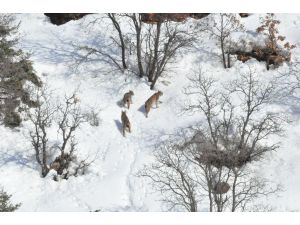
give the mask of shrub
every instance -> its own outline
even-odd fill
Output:
[[[15,112],[7,112],[9,113],[5,114],[4,121],[5,126],[11,127],[12,128],[17,127],[21,124],[22,120],[19,114]]]
[[[22,50],[16,48],[18,40],[15,36],[17,33],[19,25],[15,25],[15,19],[12,15],[6,14],[1,14],[0,17],[0,88],[0,96],[1,100],[0,105],[0,112],[1,118],[4,118],[4,123],[6,126],[13,127],[19,126],[22,121],[17,108],[19,108],[21,103],[30,107],[36,104],[32,101],[31,102],[24,83],[29,82],[36,86],[41,86],[41,82],[35,73],[33,68],[32,63],[29,59],[29,55],[24,53]],[[23,97],[27,94],[27,98]]]
[[[291,44],[285,40],[287,38],[286,37],[279,34],[278,26],[280,23],[280,21],[276,19],[275,15],[272,13],[268,13],[264,18],[260,18],[260,20],[261,26],[258,27],[256,31],[262,34],[266,37],[265,42],[265,46],[261,47],[257,47],[254,49],[257,53],[257,54],[261,55],[266,58],[267,65],[267,69],[269,69],[269,64],[273,64],[276,66],[280,64],[285,61],[289,62],[291,58],[291,52],[290,50],[296,47],[295,45]]]
[[[18,209],[21,205],[20,203],[16,204],[12,204],[10,201],[10,199],[12,195],[7,194],[4,190],[1,189],[0,192],[0,212],[12,212]]]

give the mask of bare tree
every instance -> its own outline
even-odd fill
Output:
[[[158,61],[159,48],[161,32],[161,28],[163,21],[161,21],[159,20],[156,25],[156,28],[154,29],[149,29],[147,41],[148,41],[147,44],[149,47],[149,51],[147,59],[149,59],[148,63],[147,61],[148,69],[147,67],[148,73],[148,80],[149,82],[153,82],[153,79],[156,68]],[[154,30],[153,32],[152,34],[152,30]]]
[[[232,44],[231,37],[231,33],[243,30],[243,27],[239,20],[240,16],[237,14],[228,14],[220,13],[222,14],[217,14],[213,16],[212,26],[209,26],[209,30],[212,36],[213,37],[217,40],[219,45],[221,49],[221,56],[224,68],[230,68],[230,48]]]
[[[252,164],[263,163],[266,155],[279,147],[278,143],[272,144],[264,141],[274,135],[280,135],[283,131],[282,127],[285,117],[280,113],[264,109],[273,102],[276,91],[273,82],[263,83],[250,67],[248,72],[241,73],[239,77],[224,85],[218,82],[211,77],[205,76],[203,71],[199,71],[194,76],[190,77],[191,83],[185,90],[185,94],[190,98],[184,111],[188,113],[199,113],[204,116],[203,120],[171,136],[154,151],[154,159],[153,164],[147,167],[142,171],[142,175],[148,177],[156,188],[162,192],[163,200],[171,208],[180,206],[189,211],[199,210],[201,202],[203,209],[208,204],[209,211],[248,211],[258,198],[274,194],[280,190],[280,186],[273,183],[264,178],[258,177],[253,169]]]
[[[43,88],[37,91],[36,98],[39,104],[28,116],[34,127],[30,132],[31,143],[35,151],[36,162],[41,166],[41,171],[42,177],[46,177],[50,170],[54,169],[58,175],[53,178],[57,180],[59,176],[64,179],[68,179],[69,176],[76,176],[85,173],[86,168],[93,162],[87,162],[87,159],[83,160],[78,160],[77,158],[76,147],[77,143],[75,139],[75,132],[83,122],[87,122],[85,113],[83,113],[79,104],[79,100],[75,92],[69,97],[65,96],[65,102],[62,104],[54,105],[51,101],[52,95]],[[50,145],[48,138],[49,129],[55,121],[58,127],[57,135],[58,133],[58,139],[55,144]],[[53,156],[57,155],[55,159],[53,161]]]
[[[79,45],[81,44],[74,44],[76,51],[76,64],[80,66],[83,62],[99,60],[123,72],[127,70],[137,74],[141,77],[147,75],[148,81],[151,82],[150,87],[153,90],[157,81],[167,70],[167,66],[174,62],[180,51],[192,46],[196,36],[190,32],[186,27],[178,23],[173,23],[162,18],[155,24],[143,24],[140,14],[132,13],[127,13],[123,14],[107,14],[108,18],[112,23],[113,29],[117,33],[112,35],[97,31],[101,34],[96,37],[100,40],[91,41],[89,44]],[[101,21],[107,18],[97,18],[88,24],[94,26]],[[121,27],[126,23],[132,29],[134,33]],[[134,50],[136,55],[133,60],[130,56]],[[136,64],[138,69],[138,73],[134,72]]]
[[[150,88],[153,89],[159,77],[161,77],[166,71],[169,64],[175,60],[177,55],[179,51],[192,46],[195,39],[193,35],[189,34],[180,24],[175,24],[171,22],[167,21],[158,21],[155,26],[155,28],[149,27],[146,38],[146,49],[145,56],[146,72],[148,77],[148,81],[151,82]]]
[[[71,64],[71,66],[77,68],[85,63],[96,62],[100,61],[105,64],[105,67],[101,68],[104,72],[110,73],[116,70],[120,71],[123,73],[128,69],[127,60],[127,50],[129,41],[128,40],[128,34],[123,32],[120,21],[120,18],[123,18],[123,15],[119,14],[106,14],[103,16],[97,16],[89,21],[88,22],[84,20],[82,24],[83,31],[89,33],[90,39],[82,41],[74,42],[70,43],[72,50],[72,61],[75,62]],[[110,26],[104,31],[98,29],[100,25],[104,22],[102,21],[111,22],[112,26]]]
[[[41,167],[41,174],[43,178],[48,174],[49,170],[49,149],[50,147],[48,141],[47,129],[52,125],[53,118],[54,114],[58,109],[51,107],[50,101],[51,95],[47,91],[47,90],[43,88],[38,88],[35,94],[36,101],[38,102],[38,106],[31,112],[27,114],[34,127],[34,129],[30,131],[31,143],[34,149],[35,153],[35,157],[37,162]]]
[[[136,42],[136,51],[137,61],[139,72],[139,77],[141,77],[141,78],[145,75],[143,66],[142,49],[142,38],[143,40],[142,34],[142,30],[143,24],[141,18],[141,14],[137,13],[134,13],[130,14],[125,14],[126,16],[130,18],[133,24],[135,30]]]
[[[197,161],[200,167],[207,178],[208,193],[210,197],[210,202],[213,198],[217,207],[217,211],[223,211],[229,204],[232,211],[239,209],[243,210],[248,202],[259,196],[276,192],[278,188],[266,190],[262,189],[268,182],[252,175],[247,166],[248,164],[262,160],[266,153],[276,150],[279,144],[264,144],[263,141],[272,135],[277,135],[283,133],[282,124],[285,120],[282,114],[273,112],[263,112],[264,107],[271,103],[276,95],[276,89],[273,82],[265,84],[260,81],[254,71],[249,68],[248,73],[241,73],[239,78],[235,79],[226,87],[225,92],[214,90],[217,82],[211,78],[206,78],[200,70],[198,75],[191,78],[192,84],[186,90],[186,95],[198,95],[198,101],[194,104],[188,104],[186,110],[191,111],[200,110],[205,116],[207,126],[203,126],[198,128],[190,143],[191,161]],[[228,184],[231,189],[231,200],[227,196],[223,199],[223,192],[216,193],[216,186],[222,184]],[[241,100],[238,105],[234,105],[231,99],[233,96],[237,97]]]
[[[149,178],[152,182],[153,185],[156,190],[160,191],[163,196],[162,202],[166,204],[169,210],[173,210],[179,207],[191,212],[196,212],[197,210],[198,200],[196,196],[196,189],[197,185],[191,176],[193,172],[192,168],[187,160],[184,160],[184,155],[181,149],[178,145],[174,144],[173,140],[170,137],[169,140],[163,142],[159,145],[154,153],[154,159],[155,163],[150,166],[145,168],[139,172],[139,176]]]
[[[60,152],[60,153],[50,165],[53,168],[57,171],[58,175],[62,175],[63,178],[66,179],[70,176],[78,174],[79,170],[84,170],[91,164],[84,160],[77,162],[76,149],[76,142],[74,133],[77,129],[83,122],[87,122],[85,114],[82,111],[79,104],[79,100],[75,92],[69,97],[65,95],[65,101],[64,105],[59,105],[58,108],[57,123],[59,128],[58,133],[61,137],[60,145],[56,146]],[[74,170],[75,171],[70,171],[70,167],[73,162],[78,164]]]
[[[120,41],[118,41],[113,38],[112,38],[115,43],[121,48],[122,62],[123,71],[127,69],[126,58],[126,48],[124,39],[120,24],[116,17],[116,14],[114,13],[107,13],[108,18],[110,19],[114,27],[118,34],[119,40]]]

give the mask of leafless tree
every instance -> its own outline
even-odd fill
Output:
[[[298,61],[294,61],[287,67],[283,67],[277,70],[278,87],[279,86],[281,87],[279,91],[280,93],[280,98],[278,98],[278,102],[279,104],[288,105],[292,110],[293,111],[299,111],[300,93],[300,62]]]
[[[52,124],[54,114],[58,109],[51,107],[50,103],[50,99],[51,95],[47,91],[46,89],[42,88],[38,88],[35,94],[36,101],[38,102],[38,106],[31,112],[27,114],[34,127],[33,131],[30,131],[31,143],[34,149],[35,153],[35,157],[37,162],[41,167],[41,174],[43,178],[48,174],[49,170],[49,149],[50,147],[48,141],[48,135],[47,130]]]
[[[197,185],[191,176],[193,172],[192,168],[187,160],[184,160],[184,155],[181,149],[175,144],[171,142],[173,141],[170,137],[168,140],[163,142],[159,144],[157,148],[154,152],[154,161],[156,162],[149,167],[145,167],[143,170],[139,171],[139,176],[149,178],[152,182],[153,185],[156,190],[160,191],[163,196],[162,202],[166,204],[169,210],[173,210],[179,207],[191,212],[196,212],[197,210],[198,200],[196,196],[196,191]]]
[[[224,207],[229,204],[232,211],[239,209],[245,209],[246,203],[261,195],[265,195],[276,192],[277,188],[266,190],[260,188],[266,186],[266,181],[253,177],[247,166],[248,164],[262,160],[266,153],[276,150],[279,144],[264,144],[263,141],[273,135],[278,135],[283,132],[282,125],[286,118],[281,113],[273,112],[264,112],[264,107],[271,103],[276,95],[276,91],[275,82],[270,82],[266,84],[260,81],[255,72],[250,67],[248,72],[240,74],[240,77],[230,82],[225,88],[224,92],[216,90],[217,82],[211,78],[206,78],[200,70],[198,75],[191,78],[192,84],[186,90],[186,95],[197,95],[198,97],[196,104],[188,104],[186,110],[200,111],[205,115],[206,125],[199,128],[192,139],[190,149],[191,155],[190,159],[197,161],[207,177],[208,192],[210,196],[210,201],[214,196],[214,201],[217,206],[217,211],[223,211]],[[222,198],[223,193],[216,193],[213,182],[217,184],[224,182],[231,187],[231,200],[227,196]],[[233,104],[232,97],[239,98],[239,104]]]
[[[72,50],[72,59],[74,63],[71,64],[71,66],[77,68],[85,63],[96,62],[100,61],[106,65],[106,67],[102,68],[103,72],[111,73],[116,70],[124,73],[128,69],[127,60],[128,55],[127,51],[129,43],[128,37],[127,33],[124,33],[121,26],[120,18],[123,18],[123,15],[110,13],[102,16],[96,16],[95,18],[88,21],[84,20],[81,24],[83,31],[88,33],[90,35],[90,39],[82,41],[74,42],[70,43]],[[110,22],[112,26],[108,26],[107,30],[104,31],[97,28],[104,22]]]
[[[184,129],[177,134],[170,136],[167,142],[163,142],[155,151],[153,164],[145,169],[142,174],[150,179],[156,188],[162,192],[163,198],[171,208],[182,206],[189,211],[198,210],[201,202],[203,209],[208,202],[209,211],[248,211],[258,198],[274,194],[280,190],[280,186],[264,178],[258,177],[253,169],[253,164],[263,163],[267,153],[274,151],[279,147],[278,143],[272,144],[264,141],[272,136],[280,135],[283,131],[282,124],[286,121],[284,116],[280,113],[264,109],[273,102],[276,91],[273,82],[263,83],[255,72],[250,67],[248,72],[242,73],[235,79],[226,84],[222,84],[204,74],[201,70],[190,78],[191,84],[185,90],[185,94],[190,98],[184,111],[190,113],[199,113],[205,117],[202,121]]]
[[[142,47],[143,36],[142,31],[143,23],[141,19],[141,14],[137,13],[133,13],[129,14],[124,14],[131,19],[135,31],[136,43],[136,51],[137,61],[139,72],[139,77],[141,77],[141,78],[145,75],[143,66]]]
[[[150,88],[153,89],[159,77],[161,77],[166,71],[169,64],[175,60],[177,55],[179,51],[192,46],[195,39],[195,37],[187,32],[182,26],[182,24],[177,24],[167,21],[159,21],[154,25],[150,25],[145,39],[146,48],[145,57],[146,72],[148,77],[148,81],[151,82]]]
[[[114,34],[100,33],[104,31],[98,31],[97,40],[92,41],[88,44],[74,44],[76,51],[76,64],[79,65],[85,62],[99,60],[106,63],[114,68],[123,72],[126,70],[138,74],[140,78],[146,75],[150,83],[150,88],[153,89],[157,81],[167,70],[167,66],[174,62],[180,51],[192,46],[196,36],[182,24],[166,21],[163,18],[155,24],[143,24],[140,14],[134,13],[126,13],[122,14],[107,14],[107,18],[97,18],[87,24],[94,26],[103,20],[108,19],[112,22]],[[122,24],[127,24],[130,29],[124,29]],[[131,57],[132,53],[134,53],[135,57]],[[136,72],[136,66],[139,72]]]
[[[78,160],[77,158],[76,147],[77,143],[75,139],[75,132],[83,122],[87,122],[86,116],[81,109],[78,98],[75,91],[70,97],[65,96],[65,103],[54,105],[51,101],[52,95],[43,88],[40,88],[36,94],[36,98],[39,104],[37,108],[30,112],[28,116],[34,127],[30,132],[31,143],[35,151],[36,162],[41,166],[41,171],[42,177],[48,176],[47,175],[52,168],[57,172],[57,176],[53,177],[57,179],[59,175],[61,178],[66,179],[70,176],[76,176],[85,172],[86,169],[93,161],[88,162],[87,159],[83,160]],[[55,121],[58,127],[58,139],[55,145],[49,145],[48,135],[49,129]],[[51,158],[56,155],[57,155],[55,159]]]
[[[119,39],[118,41],[113,38],[112,37],[113,41],[121,48],[122,62],[123,71],[127,69],[126,58],[126,47],[124,39],[124,36],[121,29],[120,23],[117,18],[115,13],[107,13],[108,18],[110,19],[114,27],[118,34]]]
[[[208,26],[211,34],[217,41],[221,49],[221,55],[224,68],[230,68],[230,54],[231,48],[230,48],[232,44],[231,37],[232,33],[235,32],[243,30],[243,27],[239,20],[240,16],[237,14],[232,14],[220,13],[222,14],[217,14],[212,17],[212,25]]]

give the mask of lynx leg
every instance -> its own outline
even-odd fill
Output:
[[[127,100],[127,104],[128,110],[130,107],[130,102],[131,101]]]
[[[125,137],[125,127],[123,125],[123,137]]]
[[[149,110],[147,109],[147,105],[145,105],[145,114],[146,118],[148,118],[148,114]]]

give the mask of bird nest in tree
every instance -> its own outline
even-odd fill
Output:
[[[230,185],[228,183],[224,182],[219,182],[221,183],[217,183],[213,188],[213,191],[217,194],[224,194],[228,192],[230,188]]]
[[[199,157],[195,157],[195,158],[199,163],[207,165],[211,165],[217,168],[226,167],[230,169],[233,168],[239,168],[246,164],[246,163],[251,161],[251,153],[245,150],[243,151],[227,151],[212,149],[209,150],[201,151]]]

